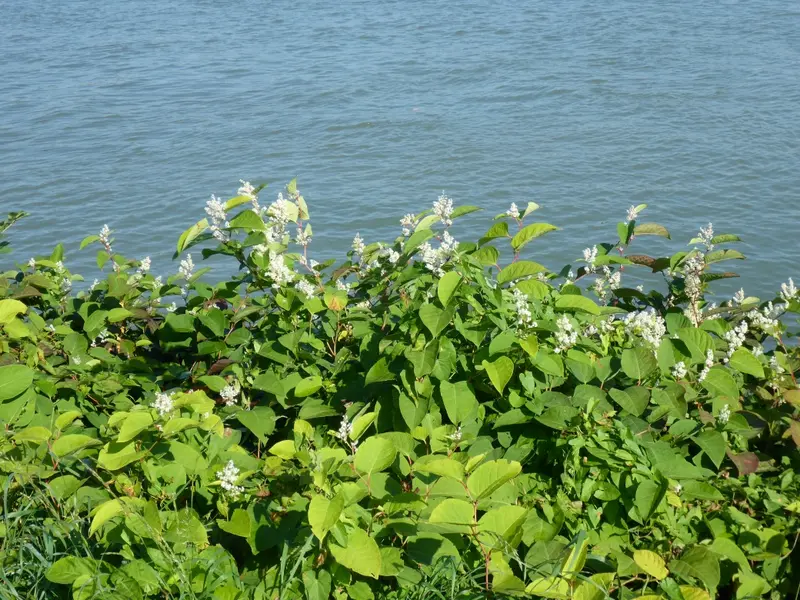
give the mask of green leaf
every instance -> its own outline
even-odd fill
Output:
[[[374,436],[365,440],[358,448],[355,455],[355,468],[360,472],[370,475],[384,470],[390,466],[394,460],[396,455],[396,450],[391,441]]]
[[[629,413],[635,416],[640,416],[646,408],[649,402],[649,395],[646,389],[642,388],[637,390],[635,387],[624,390],[613,388],[609,389],[609,393],[613,400],[622,408]]]
[[[483,245],[492,240],[500,238],[509,237],[508,223],[505,221],[500,221],[495,223],[494,223],[479,241],[479,245],[483,246]]]
[[[720,432],[713,430],[707,430],[702,432],[693,438],[695,442],[706,454],[710,458],[717,468],[719,468],[724,458],[727,445],[723,436]]]
[[[669,232],[664,226],[654,223],[641,223],[643,224],[636,225],[634,229],[634,235],[640,236],[641,235],[655,235],[671,239]]]
[[[716,537],[709,547],[714,552],[738,564],[742,571],[748,572],[752,571],[749,561],[744,553],[733,540],[721,537]]]
[[[255,435],[262,444],[266,443],[269,437],[273,432],[275,427],[276,419],[274,411],[270,408],[266,406],[257,406],[250,410],[242,410],[235,414],[239,422]]]
[[[458,425],[473,419],[477,416],[478,404],[477,400],[466,381],[460,381],[453,384],[447,381],[443,381],[440,385],[440,393],[449,419],[451,423]]]
[[[374,363],[367,373],[365,380],[365,385],[369,385],[375,383],[394,380],[395,376],[389,369],[388,362],[386,357],[381,357],[378,361]]]
[[[42,426],[31,426],[20,431],[13,436],[14,441],[18,443],[30,442],[38,444],[43,442],[50,438],[51,434],[50,430]]]
[[[514,364],[512,360],[504,355],[492,362],[486,361],[482,361],[482,365],[486,371],[495,389],[502,395],[503,391],[513,375],[514,371]]]
[[[545,267],[538,263],[532,261],[520,260],[507,266],[500,271],[497,277],[497,284],[502,285],[521,278],[531,276],[548,270]]]
[[[442,306],[447,306],[454,293],[462,281],[462,276],[458,273],[454,271],[448,271],[439,281],[437,287],[437,294]]]
[[[751,375],[760,379],[764,379],[765,375],[763,367],[757,358],[753,355],[751,351],[744,347],[740,347],[730,356],[729,365],[741,373]]]
[[[501,486],[515,477],[521,472],[521,467],[520,463],[503,459],[500,459],[486,462],[477,467],[467,480],[467,487],[472,498],[477,500],[489,496]]]
[[[47,571],[45,576],[47,580],[57,584],[69,585],[79,578],[84,576],[89,577],[95,572],[88,559],[71,556],[66,556],[56,561]]]
[[[250,231],[266,231],[267,228],[262,218],[250,209],[248,209],[241,212],[230,221],[230,229],[244,229]]]
[[[230,521],[217,521],[220,529],[233,535],[247,539],[251,537],[253,523],[250,516],[246,510],[237,508],[234,511]]]
[[[180,254],[187,248],[188,248],[195,239],[208,228],[208,223],[207,219],[202,219],[182,233],[177,243],[176,250],[176,255]]]
[[[478,520],[478,531],[483,534],[489,534],[480,536],[482,543],[490,547],[500,548],[509,545],[514,548],[521,540],[522,534],[522,525],[528,513],[528,509],[524,507],[515,505],[504,505],[489,510]]]
[[[557,299],[555,304],[556,308],[563,310],[569,310],[573,311],[578,310],[586,312],[593,315],[600,315],[600,307],[589,298],[575,294],[562,294]]]
[[[729,372],[723,367],[718,365],[711,368],[706,377],[702,383],[703,387],[713,395],[718,396],[725,396],[734,400],[739,399],[739,388],[735,380]]]
[[[549,232],[559,229],[553,225],[546,223],[534,223],[524,227],[512,238],[511,243],[512,248],[516,251],[520,250],[531,241]]]
[[[296,384],[294,391],[295,397],[300,398],[306,397],[318,391],[322,386],[322,379],[318,376],[311,376],[303,379]]]
[[[682,496],[688,500],[694,499],[714,501],[719,501],[724,500],[724,496],[712,485],[704,482],[689,480],[682,483]]]
[[[15,319],[17,315],[25,313],[27,310],[27,306],[18,300],[14,299],[4,299],[0,301],[0,325],[5,325]]]
[[[429,473],[436,475],[450,478],[459,481],[463,480],[465,470],[462,464],[451,458],[439,458],[434,460],[422,461],[417,461],[414,465],[414,470],[418,472]]]
[[[560,600],[565,600],[571,597],[571,590],[569,582],[563,578],[555,576],[540,577],[531,581],[525,589],[525,593],[544,598]]]
[[[647,480],[640,483],[636,489],[634,504],[643,523],[647,522],[662,500],[666,492],[666,484],[662,482],[660,484],[654,481]]]
[[[482,265],[487,266],[496,265],[500,257],[500,253],[498,249],[492,246],[484,246],[475,251],[473,255]]]
[[[329,543],[329,549],[334,558],[339,564],[356,573],[377,579],[380,575],[382,563],[380,550],[374,539],[369,536],[363,529],[355,528],[350,534],[344,547],[332,542]]]
[[[124,308],[119,307],[113,309],[109,311],[107,315],[107,319],[109,323],[116,323],[124,320],[134,315],[132,312]]]
[[[654,552],[647,550],[635,550],[633,555],[634,562],[646,573],[657,580],[661,580],[668,576],[669,572],[663,558]]]
[[[57,457],[61,458],[90,446],[98,445],[102,443],[100,440],[83,434],[72,434],[70,435],[63,435],[52,443],[51,450]]]
[[[19,395],[28,389],[31,385],[33,381],[33,372],[28,366],[12,364],[10,365],[0,366],[0,401],[4,401]]]
[[[269,450],[270,453],[285,460],[290,460],[295,456],[296,452],[295,445],[293,440],[283,440],[273,445]]]
[[[342,495],[336,495],[333,499],[329,499],[321,495],[314,495],[309,503],[308,514],[309,524],[314,534],[320,541],[324,540],[325,536],[338,521],[344,506],[344,499]]]
[[[731,249],[722,249],[710,252],[705,255],[705,260],[706,264],[711,264],[722,261],[735,259],[742,260],[746,258],[741,252]]]
[[[317,571],[304,570],[302,574],[304,590],[306,595],[306,600],[329,600],[332,587],[332,578],[330,573],[323,569]]]
[[[464,206],[460,206],[455,208],[451,214],[451,218],[454,219],[474,212],[483,210],[482,208],[477,206],[466,205]]]
[[[122,513],[123,509],[120,499],[113,499],[105,502],[97,507],[93,512],[94,516],[89,529],[89,536],[93,535],[101,526],[114,517]]]
[[[451,498],[447,498],[434,508],[429,518],[429,523],[438,523],[458,526],[458,530],[464,532],[469,532],[469,526],[474,523],[474,508],[472,504],[464,500]]]
[[[685,345],[689,351],[692,364],[703,363],[706,359],[707,352],[714,349],[714,342],[710,335],[704,331],[693,327],[679,328],[677,334],[679,338]]]
[[[118,437],[117,442],[122,443],[127,442],[135,438],[141,432],[147,428],[154,422],[149,412],[139,411],[130,414],[123,423]]]
[[[719,560],[716,554],[705,546],[698,545],[694,545],[687,550],[677,559],[671,561],[669,567],[672,572],[690,581],[695,578],[704,584],[708,589],[715,590],[719,583],[720,579],[720,575]]]
[[[423,304],[419,310],[419,316],[425,326],[431,333],[433,337],[437,337],[442,330],[449,324],[453,317],[454,313],[452,309],[447,310],[443,310],[432,304]]]
[[[625,374],[632,379],[639,381],[644,380],[648,375],[656,370],[658,366],[657,361],[652,351],[639,346],[634,348],[625,349],[622,354],[621,359],[621,365]]]

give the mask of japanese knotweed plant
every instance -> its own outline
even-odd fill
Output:
[[[111,229],[85,239],[80,248],[95,246],[101,276],[88,286],[66,266],[63,246],[0,274],[0,472],[4,475],[0,552],[0,585],[7,597],[281,599],[539,597],[584,600],[643,598],[698,600],[719,597],[784,599],[797,593],[800,568],[796,546],[800,513],[798,352],[787,329],[800,304],[791,280],[776,297],[761,299],[740,293],[718,306],[706,300],[710,283],[736,274],[716,269],[719,262],[745,258],[729,246],[740,239],[705,226],[684,251],[662,258],[630,251],[646,235],[671,236],[663,226],[638,220],[644,206],[632,207],[613,240],[588,247],[574,266],[556,272],[529,258],[539,238],[558,228],[532,219],[539,206],[509,207],[477,242],[456,241],[452,224],[478,207],[457,207],[443,194],[428,211],[402,217],[402,234],[390,243],[369,243],[359,234],[344,261],[314,261],[308,206],[293,182],[268,206],[259,203],[260,190],[243,181],[238,195],[226,201],[211,197],[203,218],[177,241],[178,273],[154,277],[149,258],[130,259],[116,253]],[[199,256],[229,257],[232,275],[219,283],[203,282]],[[650,290],[626,285],[632,272],[658,274]],[[0,233],[23,214],[16,213],[0,225]]]

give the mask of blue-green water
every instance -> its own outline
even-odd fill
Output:
[[[35,215],[15,228],[15,258],[22,260],[61,239],[69,244],[69,258],[91,277],[92,254],[76,252],[79,239],[108,222],[117,232],[120,250],[132,256],[151,254],[156,272],[175,270],[169,259],[179,232],[199,218],[208,195],[234,193],[239,178],[273,182],[272,191],[296,175],[312,209],[315,237],[312,247],[323,257],[347,247],[357,229],[369,241],[398,233],[397,219],[405,212],[424,208],[444,189],[459,203],[484,205],[494,215],[513,201],[541,203],[541,217],[564,229],[529,246],[532,256],[552,267],[577,256],[588,243],[612,238],[615,223],[630,204],[650,203],[646,216],[678,232],[675,248],[706,222],[746,238],[742,283],[753,292],[776,286],[796,270],[800,213],[800,5],[790,1],[519,1],[453,0],[445,3],[406,0],[318,2],[190,0],[151,2],[140,0],[60,0],[56,2],[0,1],[0,210],[26,209]],[[485,222],[475,217],[456,232],[463,237],[482,232]],[[640,251],[652,246],[652,239],[641,239]]]

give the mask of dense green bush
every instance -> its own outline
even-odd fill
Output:
[[[478,210],[440,197],[431,211],[403,217],[403,234],[390,244],[365,244],[358,235],[345,262],[316,264],[309,255],[308,207],[293,182],[268,208],[259,204],[256,190],[245,182],[234,199],[208,201],[208,217],[187,230],[178,241],[179,273],[163,279],[150,274],[150,259],[130,260],[115,253],[109,228],[80,245],[98,247],[97,265],[108,274],[88,287],[66,268],[63,247],[0,275],[0,471],[3,475],[0,535],[0,586],[3,598],[162,598],[269,599],[470,598],[512,596],[598,600],[604,598],[788,598],[796,594],[800,575],[797,545],[800,504],[798,351],[785,341],[789,317],[800,309],[792,281],[768,303],[740,293],[717,308],[705,300],[709,283],[735,274],[714,270],[721,261],[744,258],[728,246],[739,239],[704,228],[687,250],[662,259],[629,252],[643,235],[670,236],[663,226],[638,221],[638,206],[617,226],[615,242],[588,247],[578,269],[555,273],[524,257],[554,225],[528,222],[537,205],[500,214],[478,243],[455,242],[451,221]],[[222,255],[237,263],[237,274],[216,285],[203,282],[187,250],[202,245],[202,256]],[[624,286],[632,269],[659,274],[651,292]],[[0,233],[24,214],[16,213],[0,225]]]

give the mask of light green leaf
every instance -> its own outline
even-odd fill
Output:
[[[182,233],[177,243],[176,254],[180,254],[187,248],[188,248],[195,239],[208,228],[208,223],[207,219],[202,219]]]
[[[613,400],[627,412],[635,416],[640,416],[646,408],[649,401],[649,395],[646,389],[642,388],[643,394],[637,392],[634,388],[630,388],[623,390],[615,388],[610,388],[609,393]]]
[[[486,361],[482,361],[482,365],[486,371],[492,383],[497,391],[502,395],[503,391],[513,375],[514,371],[514,364],[512,360],[504,355],[492,362]]]
[[[440,393],[450,422],[456,425],[459,425],[476,417],[478,408],[478,403],[476,398],[466,381],[459,381],[454,384],[444,380],[440,385]]]
[[[309,503],[308,518],[312,531],[317,538],[322,541],[327,533],[337,522],[344,507],[344,498],[340,495],[336,495],[333,499],[329,499],[321,495],[314,495]]]
[[[434,460],[422,461],[417,461],[414,465],[414,470],[418,472],[429,473],[440,476],[449,477],[458,481],[462,481],[464,477],[464,465],[451,458],[439,458]]]
[[[703,387],[713,395],[718,396],[725,396],[734,400],[739,399],[739,388],[734,378],[724,367],[718,365],[711,368],[706,377],[702,383]]]
[[[60,458],[83,449],[87,447],[101,444],[101,440],[82,434],[72,434],[70,435],[63,435],[53,442],[51,449],[54,454]]]
[[[556,231],[558,228],[553,225],[546,223],[534,223],[524,227],[512,238],[511,243],[512,248],[516,251],[520,250],[532,240],[552,231]]]
[[[350,534],[344,547],[332,542],[329,543],[329,548],[334,558],[339,564],[356,573],[377,579],[380,574],[382,565],[381,552],[374,539],[369,536],[364,530],[356,527]]]
[[[29,388],[33,381],[33,372],[28,366],[13,364],[11,365],[0,366],[0,401],[4,401],[17,396]]]
[[[525,589],[525,593],[544,598],[559,600],[565,600],[570,598],[571,592],[570,584],[566,579],[555,576],[537,578],[531,581]]]
[[[713,430],[706,430],[697,435],[693,439],[697,444],[706,454],[710,458],[717,468],[719,468],[724,458],[727,445],[723,436],[720,432]]]
[[[50,430],[42,426],[31,426],[20,431],[13,436],[14,441],[18,443],[29,442],[40,444],[50,438],[51,434]]]
[[[87,577],[92,575],[94,570],[89,560],[82,558],[71,556],[66,556],[56,561],[47,571],[45,576],[47,580],[57,584],[71,585],[76,580],[80,577]]]
[[[476,500],[489,496],[501,486],[515,477],[521,472],[521,466],[519,462],[501,459],[486,462],[477,467],[467,480],[467,487],[471,496]]]
[[[757,358],[753,355],[751,351],[744,347],[739,347],[730,358],[729,365],[741,373],[748,374],[761,379],[765,377],[763,366]]]
[[[657,580],[661,580],[668,576],[669,572],[662,557],[654,552],[647,550],[635,550],[633,554],[634,561],[643,571]]]
[[[458,272],[452,271],[448,271],[439,281],[437,287],[437,294],[442,306],[447,306],[454,293],[462,281],[462,277]]]
[[[300,398],[306,397],[311,395],[318,391],[322,386],[322,379],[318,376],[310,376],[299,381],[295,387],[294,392],[295,397]]]
[[[562,294],[557,299],[555,304],[556,308],[563,310],[578,310],[586,312],[593,315],[600,315],[600,307],[588,297],[575,294]]]
[[[671,239],[669,232],[664,226],[654,223],[643,223],[641,224],[637,224],[634,229],[634,235],[640,236],[643,235],[655,235]]]
[[[520,260],[509,265],[501,270],[497,277],[497,282],[499,286],[521,278],[531,276],[548,270],[545,267],[538,263],[532,261]]]
[[[283,440],[273,445],[269,450],[270,453],[283,459],[288,460],[292,459],[296,452],[294,442],[293,440]]]
[[[625,349],[622,354],[621,359],[621,365],[625,374],[632,379],[639,381],[643,380],[658,367],[657,361],[652,351],[639,346],[639,347]]]
[[[425,326],[431,333],[433,337],[437,337],[442,330],[449,324],[454,314],[452,309],[443,310],[432,304],[423,304],[419,310],[419,316]]]
[[[153,423],[153,419],[148,410],[130,413],[123,423],[118,437],[117,442],[122,443],[127,442],[135,438],[141,432],[149,427]]]
[[[355,468],[360,472],[367,474],[373,474],[384,470],[390,466],[396,457],[396,450],[391,441],[374,436],[366,439],[358,448],[355,457]]]
[[[122,321],[127,318],[131,317],[133,314],[132,312],[124,308],[119,307],[113,309],[109,311],[107,315],[107,319],[109,323],[116,323]]]
[[[396,376],[389,370],[388,362],[386,357],[381,357],[378,361],[374,363],[367,373],[365,380],[365,385],[369,385],[375,383],[393,380]]]
[[[0,325],[5,325],[15,319],[17,315],[25,313],[27,310],[27,306],[18,300],[6,298],[6,299],[0,300]]]
[[[112,518],[122,513],[123,509],[120,499],[113,499],[107,501],[100,505],[92,512],[93,518],[89,530],[89,536],[93,535],[101,526]]]
[[[267,229],[263,219],[252,210],[248,209],[241,212],[230,221],[230,228],[235,229],[244,229],[250,231],[264,231]]]
[[[352,423],[352,428],[349,435],[349,438],[354,441],[358,440],[366,430],[375,420],[377,416],[377,412],[370,412],[357,416]]]
[[[475,523],[474,518],[474,508],[472,504],[464,500],[452,498],[447,498],[435,507],[431,513],[429,520],[430,523],[438,523],[458,526],[458,529],[465,532],[469,531],[469,526]]]

